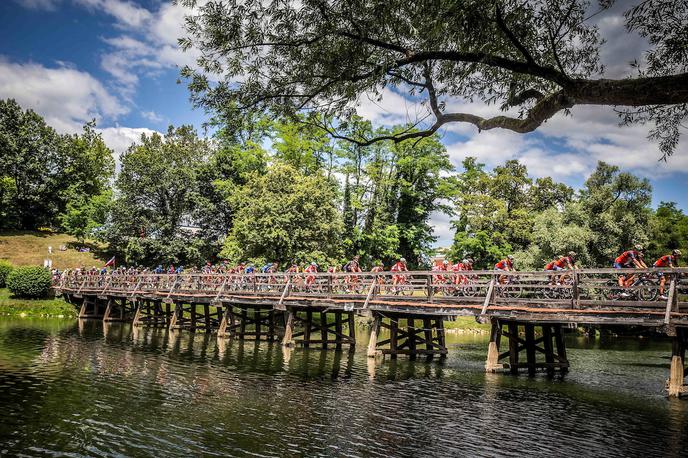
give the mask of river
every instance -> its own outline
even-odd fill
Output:
[[[668,375],[670,347],[669,342],[627,338],[587,339],[573,335],[566,337],[572,372],[562,378],[516,376],[483,373],[488,338],[480,335],[448,335],[449,356],[444,362],[369,360],[361,344],[354,353],[303,349],[285,350],[278,344],[218,340],[206,334],[133,328],[129,325],[61,320],[1,319],[0,328],[0,455],[59,456],[443,456],[603,455],[607,456],[688,455],[688,400],[667,400],[662,387]]]

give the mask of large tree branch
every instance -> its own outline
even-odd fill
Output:
[[[505,22],[503,17],[503,13],[501,8],[498,4],[496,7],[496,22],[498,26],[507,37],[511,43],[515,46],[524,57],[526,61],[532,64],[535,64],[533,57],[527,49],[513,33],[508,27]]]

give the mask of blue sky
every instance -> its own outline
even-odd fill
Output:
[[[105,140],[118,153],[126,149],[141,133],[165,130],[168,125],[192,124],[199,128],[206,117],[202,110],[192,110],[185,84],[178,84],[179,66],[194,63],[194,53],[182,53],[176,46],[176,39],[182,35],[183,9],[166,1],[84,0],[2,0],[0,4],[0,15],[4,26],[0,31],[0,98],[10,97],[42,114],[48,122],[62,132],[78,131],[85,121],[96,118]],[[688,210],[688,155],[685,139],[668,163],[658,162],[658,147],[646,139],[647,126],[618,127],[618,118],[609,107],[575,107],[571,116],[558,115],[532,134],[520,135],[505,131],[478,132],[469,125],[453,125],[442,131],[442,139],[454,163],[458,165],[465,156],[474,155],[491,167],[513,157],[525,163],[533,176],[550,176],[578,188],[600,159],[650,179],[654,187],[654,201],[675,201]],[[622,10],[618,7],[594,19],[607,41],[600,55],[607,68],[604,77],[622,77],[631,71],[629,62],[642,54],[647,45],[641,37],[627,34],[623,27]],[[389,125],[411,121],[422,108],[401,93],[388,90],[380,103],[362,97],[358,113],[378,124]],[[434,215],[433,219],[440,245],[446,245],[452,236],[446,215]],[[495,112],[495,108],[448,99],[446,104],[487,115]]]

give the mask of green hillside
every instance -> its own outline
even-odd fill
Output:
[[[6,259],[15,265],[43,265],[44,259],[48,258],[48,246],[52,247],[52,264],[54,268],[63,269],[84,266],[103,266],[106,256],[102,251],[102,246],[90,242],[85,244],[78,244],[74,237],[64,234],[45,232],[12,232],[0,234],[0,259]],[[79,252],[77,248],[87,246],[91,252]],[[60,247],[67,248],[61,252]]]

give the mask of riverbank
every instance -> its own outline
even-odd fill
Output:
[[[66,303],[62,298],[46,299],[23,299],[13,297],[8,289],[4,288],[0,288],[0,316],[25,317],[39,317],[76,318],[77,312],[73,305]]]

